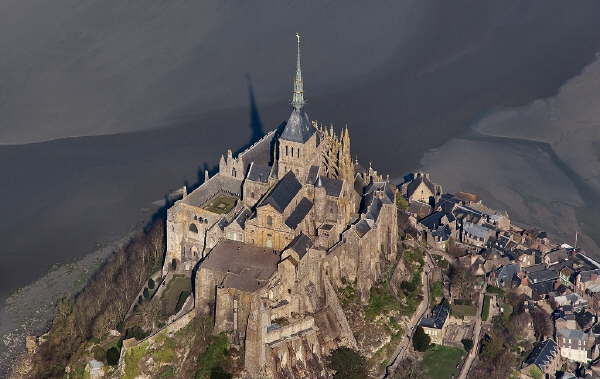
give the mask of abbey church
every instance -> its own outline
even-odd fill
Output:
[[[397,251],[398,227],[395,201],[396,187],[370,166],[366,169],[351,159],[350,133],[346,127],[339,133],[310,119],[305,109],[299,35],[297,38],[297,59],[290,115],[285,123],[236,156],[229,150],[220,158],[218,173],[211,177],[205,172],[205,183],[178,201],[167,211],[167,250],[163,271],[165,275],[187,275],[194,283],[194,312],[213,315],[216,333],[225,332],[233,344],[243,347],[245,373],[252,378],[259,375],[297,377],[309,374],[313,377],[326,376],[321,357],[338,346],[357,346],[334,290],[344,281],[355,283],[363,300],[368,299],[370,288],[381,276],[382,260],[393,258]]]

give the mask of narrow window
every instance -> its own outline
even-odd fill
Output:
[[[272,224],[272,217],[269,215],[266,220],[267,220],[267,225],[271,226]]]
[[[288,147],[286,144],[285,149],[285,155],[288,156]]]

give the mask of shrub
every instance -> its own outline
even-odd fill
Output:
[[[153,279],[151,277],[148,281],[148,288],[150,289],[154,289],[155,285],[155,283]]]
[[[190,291],[185,290],[180,293],[175,309],[175,313],[178,313],[181,309],[190,293]]]
[[[490,303],[490,297],[487,295],[485,295],[484,298],[483,307],[481,317],[483,321],[487,321],[489,317]]]
[[[143,298],[141,294],[138,299],[138,303],[141,304],[143,302]]]
[[[422,352],[426,351],[428,347],[429,347],[431,342],[431,338],[426,334],[421,326],[418,326],[413,336],[413,346],[417,351]]]
[[[443,285],[441,281],[437,281],[433,283],[431,287],[431,294],[433,298],[435,298],[442,297],[443,293],[442,289]]]
[[[409,293],[415,292],[417,288],[417,284],[411,281],[402,281],[400,285],[401,289]]]
[[[462,339],[461,342],[463,344],[465,351],[469,352],[473,347],[474,345],[472,340],[470,339]]]
[[[140,326],[134,326],[126,330],[125,337],[124,339],[134,338],[139,341],[144,339],[145,338],[149,335],[149,333],[144,331]]]
[[[106,351],[100,346],[94,346],[91,351],[93,356],[95,360],[102,362],[105,360],[106,356]]]
[[[492,294],[496,294],[502,296],[504,296],[505,292],[504,290],[498,287],[489,285],[488,287],[487,285],[487,292]]]
[[[149,292],[148,288],[144,288],[143,293],[143,295],[146,299],[149,298]]]
[[[219,335],[211,337],[211,341],[204,352],[198,357],[198,369],[195,374],[196,379],[206,379],[215,377],[220,378],[227,378],[232,377],[223,369],[229,349],[229,343],[227,337],[223,334],[219,334]]]
[[[407,200],[404,198],[400,192],[397,192],[396,197],[396,204],[399,209],[405,210],[407,209],[409,204]]]
[[[337,371],[332,378],[357,379],[362,379],[368,377],[368,365],[365,358],[353,349],[346,347],[340,347],[333,351],[327,358],[327,368]]]
[[[118,348],[116,347],[111,347],[106,353],[106,360],[109,365],[114,366],[118,365],[119,360],[120,356],[120,352]]]

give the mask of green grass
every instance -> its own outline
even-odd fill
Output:
[[[452,304],[451,309],[452,315],[458,317],[463,318],[467,316],[475,316],[477,312],[477,308],[473,305],[464,305]]]
[[[437,281],[433,283],[431,287],[431,294],[433,298],[437,298],[442,297],[442,288],[443,284],[441,281]]]
[[[365,317],[369,320],[373,320],[380,314],[398,309],[400,305],[398,300],[390,291],[388,283],[386,282],[378,286],[372,286],[370,293],[369,302],[365,309]]]
[[[229,344],[227,337],[223,334],[219,334],[219,335],[211,337],[211,342],[203,353],[198,357],[198,365],[199,367],[195,375],[195,379],[206,379],[215,377],[217,373],[220,377],[228,377],[228,374],[225,372],[224,367],[228,358]]]
[[[481,317],[483,321],[487,321],[489,317],[490,303],[490,296],[486,295],[484,297],[483,307]]]
[[[176,308],[182,292],[186,291],[189,293],[191,290],[191,279],[186,277],[182,275],[175,275],[167,285],[167,287],[162,295],[162,314],[165,316],[169,316],[175,313]]]
[[[465,353],[463,349],[451,347],[435,345],[425,353],[423,360],[421,364],[428,378],[435,379],[448,379],[455,375],[457,370],[456,367],[462,359],[464,353]]]
[[[140,375],[139,363],[141,359],[145,354],[147,350],[148,346],[148,342],[143,342],[138,345],[133,347],[126,352],[124,359],[125,367],[124,374],[123,378],[128,379],[132,379]]]
[[[170,363],[175,362],[177,357],[175,349],[176,349],[176,343],[174,339],[164,334],[161,334],[156,341],[159,346],[152,354],[153,359],[157,362],[162,363]]]
[[[206,204],[202,208],[211,212],[219,214],[224,214],[229,212],[234,206],[237,200],[235,197],[226,195],[219,195],[211,200]]]

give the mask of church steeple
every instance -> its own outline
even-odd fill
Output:
[[[295,78],[294,82],[293,91],[292,105],[294,109],[299,110],[303,107],[305,103],[303,93],[303,83],[301,70],[300,51],[300,35],[296,32],[297,42],[297,65]]]

